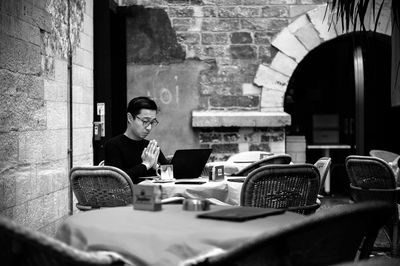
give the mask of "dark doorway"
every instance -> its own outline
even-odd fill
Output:
[[[105,134],[99,138],[94,137],[93,144],[93,163],[97,164],[104,159],[104,154],[103,145],[106,139],[124,132],[126,125],[126,104],[127,100],[126,89],[126,45],[125,22],[125,17],[120,14],[119,9],[113,1],[103,0],[96,0],[94,3],[94,67],[94,121],[97,122],[102,119],[97,113],[97,105],[104,103],[105,120],[104,122]]]
[[[284,110],[292,116],[292,125],[287,129],[288,135],[304,135],[308,145],[315,144],[349,145],[351,149],[331,149],[332,165],[331,191],[340,190],[347,190],[348,182],[343,163],[346,156],[350,154],[356,154],[359,149],[355,148],[357,133],[364,132],[363,151],[364,156],[372,149],[383,149],[398,152],[400,147],[395,135],[395,119],[399,114],[399,108],[391,107],[390,98],[391,44],[389,36],[371,32],[357,32],[344,35],[323,43],[307,54],[305,58],[299,63],[290,80],[284,99]],[[357,99],[356,92],[354,61],[354,51],[356,46],[360,46],[362,50],[364,71],[364,99]],[[364,117],[362,128],[357,128],[356,102],[361,100],[364,105],[363,111]],[[312,163],[322,156],[321,151],[313,149],[307,149],[306,154],[307,162]]]

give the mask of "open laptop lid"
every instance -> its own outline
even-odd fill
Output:
[[[203,169],[208,160],[209,157],[213,149],[182,149],[180,150],[176,150],[172,159],[171,162],[173,165],[174,179],[189,179],[196,178],[200,177]]]

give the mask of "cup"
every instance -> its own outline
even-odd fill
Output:
[[[173,173],[173,165],[171,164],[167,164],[165,165],[161,165],[156,169],[156,173],[158,177],[162,180],[170,180],[174,178]]]

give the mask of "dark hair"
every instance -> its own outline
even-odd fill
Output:
[[[157,105],[154,100],[153,100],[148,97],[142,96],[141,97],[137,97],[132,99],[129,103],[127,108],[127,112],[131,113],[132,116],[134,116],[138,115],[141,110],[142,109],[146,109],[158,111],[158,109]]]

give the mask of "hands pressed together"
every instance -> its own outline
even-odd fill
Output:
[[[160,151],[160,146],[159,148],[156,140],[150,140],[150,141],[147,147],[145,148],[144,149],[141,156],[142,162],[146,167],[148,169],[152,168],[156,169],[158,160],[158,158]]]

